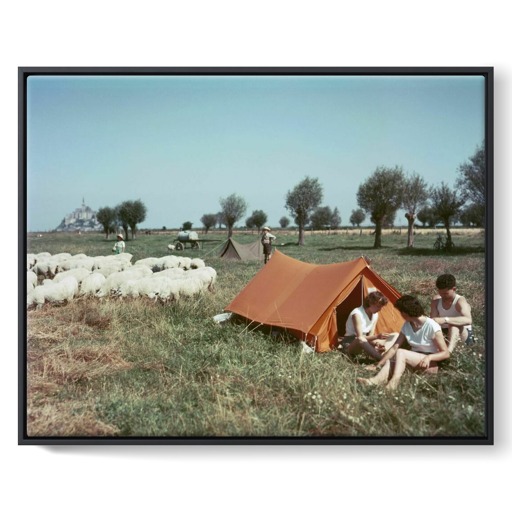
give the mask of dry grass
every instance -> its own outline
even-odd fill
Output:
[[[117,344],[113,342],[115,335],[110,329],[111,320],[101,309],[101,305],[96,301],[77,301],[64,307],[54,307],[48,306],[28,313],[27,386],[27,426],[29,436],[57,436],[61,435],[92,436],[116,435],[117,429],[104,423],[96,417],[93,406],[83,399],[63,399],[62,394],[68,385],[80,385],[132,368],[133,365],[124,359]]]

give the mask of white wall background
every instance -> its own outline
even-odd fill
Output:
[[[508,501],[508,486],[502,479],[511,473],[510,371],[505,367],[511,355],[505,291],[510,285],[506,239],[510,208],[510,139],[512,65],[508,48],[511,42],[506,3],[490,0],[486,2],[437,0],[422,3],[398,0],[356,2],[330,1],[237,1],[221,0],[120,2],[91,0],[84,2],[24,0],[2,9],[1,50],[1,178],[3,296],[2,319],[4,327],[1,380],[2,400],[1,429],[2,503],[15,502],[8,510],[68,511],[109,510],[268,510],[320,510],[327,506],[339,510],[472,510],[493,509]],[[17,446],[17,315],[15,297],[17,226],[13,219],[17,204],[17,66],[495,66],[495,274],[500,276],[495,285],[495,447],[326,446],[322,447],[265,446],[205,447],[47,447]]]

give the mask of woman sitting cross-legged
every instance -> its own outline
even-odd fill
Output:
[[[386,388],[393,390],[397,388],[399,381],[408,365],[411,369],[432,373],[437,373],[439,363],[448,359],[450,355],[439,324],[430,318],[425,316],[423,307],[416,297],[405,295],[396,301],[395,306],[401,314],[405,322],[395,343],[383,356],[375,366],[379,371],[373,378],[357,378],[358,382],[370,385],[386,384]],[[411,350],[400,348],[405,340],[409,343]]]
[[[348,355],[354,355],[363,351],[370,355],[373,359],[380,360],[383,352],[392,346],[397,336],[397,333],[375,333],[380,310],[388,303],[388,299],[379,291],[375,291],[368,294],[364,300],[363,305],[352,310],[347,320],[345,328],[345,336],[341,338],[339,348]]]

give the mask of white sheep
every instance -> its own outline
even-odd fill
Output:
[[[153,257],[147,257],[149,258],[144,258],[136,261],[134,265],[135,266],[145,266],[149,268],[154,272],[154,268],[159,269],[160,267],[159,262],[159,258]]]
[[[52,303],[68,301],[72,300],[74,296],[78,293],[78,283],[75,277],[70,276],[57,283],[51,282],[47,282],[42,286],[35,287],[33,291],[27,295],[27,306],[35,305],[39,308],[46,302],[52,302]]]
[[[79,284],[88,276],[91,274],[91,271],[85,268],[73,268],[66,271],[60,272],[53,278],[53,282],[57,283],[70,276],[74,276],[77,280]]]
[[[106,280],[106,277],[102,274],[98,272],[93,272],[83,279],[80,285],[80,290],[79,295],[95,295],[99,291]]]
[[[55,276],[57,269],[58,262],[55,261],[49,258],[38,259],[32,269],[38,276],[42,276],[47,278]]]
[[[202,259],[198,258],[192,258],[190,265],[191,270],[192,269],[196,269],[205,267],[205,263]]]
[[[152,299],[160,298],[163,300],[171,298],[173,287],[177,289],[176,281],[167,277],[156,277],[148,277],[138,280],[134,286],[137,291],[139,296],[144,295]]]
[[[98,292],[95,294],[99,297],[103,297],[110,294],[118,292],[122,283],[130,280],[142,278],[152,274],[152,271],[144,265],[135,265],[129,269],[119,272],[114,272],[108,276]]]
[[[36,255],[34,254],[30,254],[29,252],[26,257],[27,266],[27,270],[30,270],[35,264],[37,260],[36,259]]]
[[[176,246],[173,244],[169,244],[167,247],[168,251],[171,252],[175,250],[176,250]]]
[[[186,270],[190,269],[192,259],[188,257],[177,257],[179,261],[179,267],[184,269]]]
[[[180,277],[187,272],[183,269],[181,268],[168,268],[168,269],[161,270],[163,271],[153,273],[153,277],[161,276],[164,277],[176,278]]]
[[[37,285],[38,280],[37,275],[36,273],[28,269],[27,274],[27,293],[30,293]]]
[[[180,280],[180,296],[191,297],[198,294],[204,290],[203,282],[199,278],[195,277],[191,277]]]
[[[77,258],[73,257],[62,261],[57,265],[57,273],[61,272],[66,271],[73,269],[82,268],[92,271],[95,264],[95,259],[91,257],[85,257]]]

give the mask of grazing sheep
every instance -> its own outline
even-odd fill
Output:
[[[36,259],[36,255],[34,254],[27,254],[26,260],[27,262],[27,270],[30,270],[35,264],[37,260]]]
[[[80,290],[79,295],[95,295],[99,291],[106,280],[106,277],[102,274],[98,272],[93,272],[83,279],[80,285]]]
[[[169,244],[167,247],[168,251],[171,252],[175,250],[176,250],[176,246],[173,244]]]
[[[118,293],[121,284],[129,280],[139,279],[147,276],[152,275],[152,271],[144,265],[135,265],[129,269],[119,272],[112,273],[108,276],[98,292],[96,294],[99,298],[114,293]]]
[[[38,280],[37,275],[36,273],[28,269],[27,274],[27,293],[31,292],[37,285]]]
[[[205,263],[202,259],[198,258],[194,258],[191,260],[190,267],[192,269],[196,269],[205,267]]]
[[[153,257],[147,257],[149,258],[144,258],[136,261],[134,265],[135,266],[145,266],[149,268],[150,268],[153,272],[155,268],[159,270],[159,258]]]
[[[179,267],[184,269],[186,270],[190,269],[192,259],[188,257],[177,257],[179,261]]]
[[[161,276],[164,277],[177,278],[182,276],[186,272],[184,269],[180,268],[169,268],[163,270],[159,272],[153,273],[153,277]]]
[[[91,271],[85,268],[74,268],[69,270],[58,273],[53,279],[53,282],[57,283],[70,276],[74,276],[79,284],[88,276],[91,274]]]
[[[58,303],[71,300],[78,292],[78,283],[76,277],[70,276],[57,283],[51,282],[47,282],[42,286],[36,286],[32,292],[27,295],[27,306],[36,305],[39,309],[45,302]]]
[[[72,257],[61,262],[57,265],[57,272],[70,271],[68,270],[82,268],[87,270],[92,271],[95,264],[95,259],[91,257],[86,257],[76,258]]]

